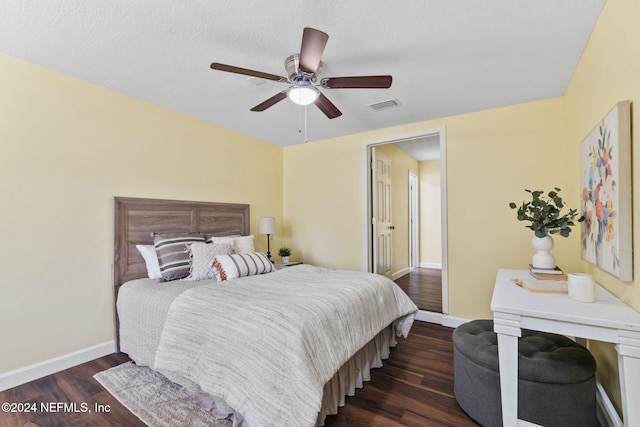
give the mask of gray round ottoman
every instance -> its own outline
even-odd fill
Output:
[[[532,331],[523,329],[518,344],[519,377],[518,384],[518,415],[520,419],[549,427],[555,426],[564,427],[574,426],[584,427],[597,425],[596,406],[595,360],[586,348],[561,335]],[[493,330],[493,320],[475,320],[457,327],[453,333],[454,355],[454,393],[459,404],[468,415],[483,426],[502,426],[497,337]]]

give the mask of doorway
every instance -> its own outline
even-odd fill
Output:
[[[392,155],[391,169],[395,163],[401,165],[393,176],[401,183],[396,183],[392,190],[397,193],[398,186],[404,185],[402,197],[396,196],[392,197],[394,212],[391,219],[392,238],[397,244],[391,252],[396,254],[396,259],[389,261],[393,264],[392,278],[402,287],[401,283],[412,283],[411,291],[417,299],[422,301],[417,292],[429,293],[432,299],[440,296],[440,300],[432,304],[423,304],[420,311],[448,314],[448,307],[446,209],[446,138],[443,127],[396,135],[364,142],[365,180],[366,194],[365,207],[366,222],[365,267],[369,272],[377,272],[376,264],[379,256],[375,223],[375,186],[375,151],[387,153],[391,150],[402,150],[415,159],[412,163],[403,163],[406,154]],[[438,202],[429,205],[429,209],[438,209],[437,224],[431,219],[423,215],[420,211],[426,209],[421,198],[425,198],[420,186],[424,174],[417,169],[426,163],[433,173],[434,163],[437,167],[438,181]],[[420,252],[428,253],[424,246],[425,234],[420,230],[427,227],[420,223],[428,220],[430,228],[436,227],[441,240],[437,243],[441,264],[425,261]],[[437,162],[418,160],[421,156],[412,152],[412,147],[429,148],[431,152],[436,151]],[[433,287],[434,277],[438,278],[439,285],[436,295]],[[436,244],[429,239],[432,246]],[[414,164],[410,167],[405,164]]]

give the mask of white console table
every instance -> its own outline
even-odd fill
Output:
[[[518,339],[521,335],[521,329],[528,329],[596,340],[613,343],[618,353],[624,425],[628,427],[640,427],[640,314],[600,286],[596,284],[596,301],[592,303],[584,303],[573,301],[565,294],[531,292],[512,283],[510,279],[532,279],[527,270],[510,270],[500,269],[497,275],[491,305],[494,316],[494,329],[497,334],[499,357],[503,426],[509,427],[518,425]]]

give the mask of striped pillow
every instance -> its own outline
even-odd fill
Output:
[[[249,252],[249,253],[225,255],[218,255],[214,260],[213,265],[218,271],[219,277],[221,281],[247,276],[268,273],[275,271],[274,266],[264,253],[258,252]]]
[[[188,251],[188,246],[192,243],[205,241],[204,236],[199,234],[181,233],[157,234],[154,238],[154,245],[158,258],[162,277],[166,280],[172,280],[184,278],[188,276],[190,271],[191,262]]]

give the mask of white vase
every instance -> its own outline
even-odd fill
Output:
[[[289,256],[282,256],[282,263],[285,264],[289,263]]]
[[[534,236],[531,241],[532,245],[538,252],[533,256],[532,263],[533,267],[539,268],[552,269],[556,267],[555,258],[549,252],[554,246],[553,240],[550,236],[546,236],[542,238]]]

